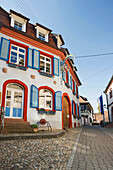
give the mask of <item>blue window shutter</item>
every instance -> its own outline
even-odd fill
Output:
[[[27,62],[27,66],[31,68],[33,67],[33,53],[31,48],[28,48],[28,53]]]
[[[7,61],[8,61],[9,54],[10,44],[10,40],[6,39],[2,37],[1,40],[0,53],[0,59]]]
[[[58,59],[54,57],[53,60],[53,74],[59,76],[59,59]]]
[[[70,76],[70,80],[71,90],[73,90],[72,80],[72,76]]]
[[[76,108],[76,115],[78,115],[77,110],[77,103],[75,104]]]
[[[36,86],[32,85],[31,86],[31,90],[30,103],[30,107],[34,108],[38,108],[38,101],[39,95],[38,88]]]
[[[74,90],[76,94],[76,82],[74,80],[74,87],[75,89]]]
[[[56,93],[55,91],[55,110],[61,111],[62,109],[62,92],[61,91],[57,91]]]
[[[62,71],[62,77],[63,81],[66,81],[66,72],[64,71]]]
[[[79,116],[81,116],[81,108],[79,104]]]
[[[40,68],[40,52],[38,50],[34,49],[33,50],[33,68],[39,70]]]
[[[79,96],[79,89],[78,91],[78,98]]]
[[[72,115],[74,115],[74,103],[72,99]]]
[[[68,78],[68,83],[70,86],[70,76],[69,71],[67,72]]]

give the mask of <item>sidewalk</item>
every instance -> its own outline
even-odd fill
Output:
[[[108,129],[98,127],[94,127],[94,126],[92,127],[83,127],[82,132],[81,132],[77,147],[75,154],[73,163],[70,169],[71,170],[109,170],[113,170],[113,141],[110,137],[113,131]],[[110,136],[108,136],[109,133]],[[107,132],[108,134],[106,134]]]
[[[49,131],[45,130],[47,131],[40,131],[37,133],[21,133],[7,134],[0,134],[0,141],[3,140],[13,140],[28,139],[45,139],[48,138],[46,139],[57,138],[63,136],[65,133],[65,131],[63,130],[51,131],[53,132]]]

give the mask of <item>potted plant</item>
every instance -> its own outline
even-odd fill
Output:
[[[38,130],[38,126],[36,124],[32,124],[31,126],[34,132],[37,132]]]
[[[45,113],[46,112],[44,108],[40,108],[38,111],[38,113]]]

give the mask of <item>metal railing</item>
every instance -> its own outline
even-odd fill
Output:
[[[3,106],[0,106],[0,128],[1,130],[4,129],[4,117],[5,113],[4,108]]]

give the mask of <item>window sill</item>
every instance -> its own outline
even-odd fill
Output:
[[[16,64],[10,63],[7,65],[10,67],[16,68],[18,66]]]
[[[67,88],[71,88],[71,86],[67,83],[65,83],[65,85]]]
[[[18,66],[19,69],[26,71],[28,69],[26,67],[22,66]]]
[[[39,74],[44,76],[51,77],[54,75],[43,72],[39,72]]]
[[[27,68],[23,66],[17,66],[16,64],[10,63],[8,65],[9,67],[18,68],[25,71],[27,70]]]
[[[51,111],[50,109],[50,111],[38,110],[38,113],[41,114],[49,114],[50,116],[50,114],[54,115],[55,113],[55,111]]]

